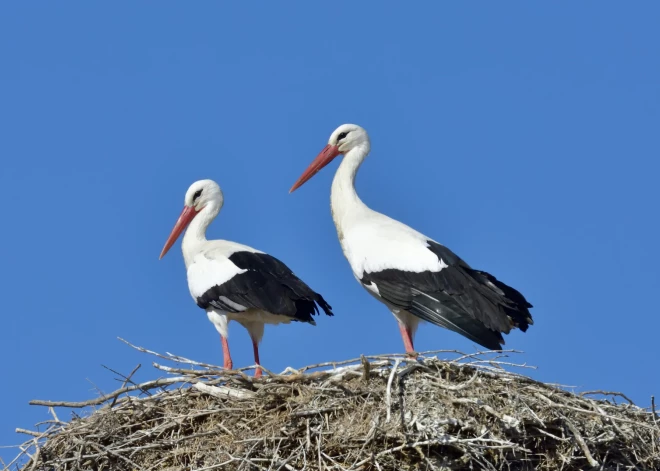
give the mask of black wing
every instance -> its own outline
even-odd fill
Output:
[[[533,322],[529,309],[533,306],[528,303],[521,293],[499,281],[493,276],[485,272],[473,269],[449,249],[433,241],[428,241],[429,249],[448,266],[437,272],[414,272],[390,269],[372,273],[365,273],[361,281],[365,285],[375,284],[381,298],[395,307],[403,309],[420,318],[456,332],[489,349],[498,350],[504,342],[502,333],[508,334],[513,326],[525,331]]]
[[[246,271],[233,277],[221,285],[216,285],[209,289],[201,296],[197,298],[197,304],[204,309],[213,307],[230,312],[242,312],[234,304],[290,317],[295,320],[315,324],[312,315],[317,314],[318,310],[317,303],[327,315],[332,316],[331,307],[320,294],[316,293],[301,280],[282,262],[268,254],[240,251],[233,254],[229,257],[230,261],[240,268]]]

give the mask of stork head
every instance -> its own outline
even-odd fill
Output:
[[[181,234],[191,222],[204,208],[209,207],[213,209],[214,213],[211,218],[215,217],[224,204],[224,199],[223,194],[218,184],[212,180],[199,180],[192,184],[187,191],[184,200],[184,207],[174,227],[163,248],[159,258],[162,259]]]
[[[219,209],[223,206],[224,202],[223,194],[218,184],[212,180],[207,179],[194,182],[189,188],[186,193],[183,206],[193,208],[197,212],[201,211],[206,206],[210,203],[214,203]]]
[[[364,155],[369,152],[370,142],[366,130],[359,126],[354,124],[343,124],[336,129],[331,135],[326,146],[313,161],[292,187],[290,193],[294,191],[310,179],[324,167],[330,163],[333,159],[339,155],[345,155],[355,148],[360,147],[365,149]]]
[[[353,124],[343,124],[336,129],[331,135],[328,141],[328,146],[336,146],[339,154],[346,154],[355,147],[369,143],[369,138],[367,132],[360,126]]]

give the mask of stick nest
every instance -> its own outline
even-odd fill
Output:
[[[640,409],[620,393],[599,392],[577,394],[507,371],[519,365],[503,361],[506,353],[483,353],[467,355],[444,351],[454,359],[442,360],[425,353],[416,360],[402,355],[384,355],[286,370],[280,374],[266,373],[257,381],[242,370],[228,371],[172,355],[162,355],[135,346],[138,350],[176,362],[175,367],[152,364],[165,374],[160,379],[136,385],[126,376],[123,387],[111,394],[80,403],[37,401],[31,403],[51,407],[53,418],[43,431],[18,430],[34,437],[21,447],[22,454],[4,469],[36,471],[69,470],[123,471],[291,470],[510,470],[660,469],[660,422],[654,410]],[[55,406],[94,408],[66,423],[58,419]]]

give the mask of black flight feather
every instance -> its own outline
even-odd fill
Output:
[[[512,327],[517,327],[524,331],[533,323],[529,310],[532,306],[521,293],[498,280],[488,273],[473,269],[449,249],[433,241],[428,241],[428,248],[448,266],[439,271],[412,272],[394,269],[389,269],[371,273],[364,273],[361,282],[366,286],[375,284],[380,297],[393,307],[405,310],[422,319],[456,332],[487,348],[495,350],[500,349],[504,341],[501,333],[509,333]]]
[[[211,307],[234,313],[242,311],[223,300],[225,299],[242,306],[292,318],[293,320],[315,324],[312,316],[319,313],[317,305],[328,315],[332,317],[331,307],[320,294],[315,292],[301,280],[282,262],[268,254],[240,251],[231,255],[228,259],[239,268],[247,271],[233,277],[221,285],[213,286],[197,299],[198,306],[204,309]]]

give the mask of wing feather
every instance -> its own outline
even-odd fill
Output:
[[[320,294],[315,292],[301,280],[283,263],[274,257],[260,252],[237,251],[224,259],[235,268],[229,271],[235,274],[221,283],[212,284],[195,297],[198,305],[206,310],[210,306],[232,312],[238,312],[249,309],[258,309],[272,314],[283,315],[299,321],[314,323],[312,316],[318,313],[318,306],[328,315],[332,315],[331,307]]]
[[[393,269],[387,269],[371,273],[365,272],[360,281],[365,285],[375,284],[382,299],[394,307],[405,310],[427,321],[459,333],[487,348],[499,349],[504,342],[502,333],[508,334],[513,326],[525,331],[533,321],[529,310],[532,306],[518,291],[499,281],[488,273],[473,269],[449,249],[429,239],[427,248],[436,255],[442,268],[436,271],[428,270],[417,272]]]

